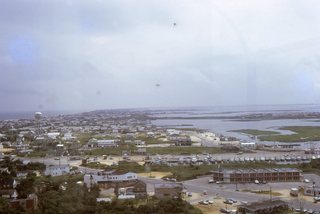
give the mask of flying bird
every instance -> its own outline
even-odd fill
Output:
[[[160,87],[160,84],[156,84],[156,87]]]

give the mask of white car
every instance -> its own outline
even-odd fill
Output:
[[[205,201],[209,203],[207,204],[213,204],[213,201],[211,200],[207,200]]]
[[[316,197],[314,197],[314,201],[316,202],[320,201],[320,196]]]
[[[310,183],[310,180],[306,179],[305,178],[303,182],[308,183]]]
[[[210,204],[206,201],[200,201],[199,204],[205,205],[209,205]]]

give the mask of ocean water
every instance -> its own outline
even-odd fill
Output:
[[[259,143],[261,142],[257,139],[252,139],[247,135],[235,132],[231,132],[232,130],[247,129],[257,129],[262,130],[277,131],[283,134],[292,134],[293,132],[286,130],[278,130],[279,127],[286,126],[320,126],[320,122],[317,122],[313,119],[307,120],[295,119],[273,120],[247,121],[239,121],[224,119],[159,119],[162,117],[183,117],[187,118],[190,117],[213,116],[233,116],[254,113],[269,113],[278,114],[300,112],[316,112],[320,113],[320,105],[277,105],[273,106],[269,105],[267,106],[244,106],[216,107],[206,107],[194,109],[169,110],[155,113],[154,116],[160,118],[152,121],[153,124],[159,126],[165,126],[178,127],[186,124],[199,129],[206,129],[225,136],[232,136],[244,141],[255,141]],[[319,145],[320,145],[320,142],[314,142]]]

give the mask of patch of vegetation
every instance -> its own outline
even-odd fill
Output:
[[[248,192],[258,194],[263,194],[275,196],[281,196],[282,194],[278,192],[275,192],[271,191],[270,193],[270,190],[253,190],[245,189],[240,191],[244,192]]]
[[[310,173],[314,173],[320,175],[320,159],[314,159],[316,160],[311,160],[311,162],[309,163],[302,163],[299,168],[304,172]]]
[[[147,153],[150,154],[154,155],[157,154],[161,155],[164,154],[179,155],[194,154],[198,154],[207,153],[211,154],[224,153],[224,152],[221,148],[213,147],[191,147],[193,146],[187,147],[177,147],[174,146],[170,147],[153,147],[147,148]]]
[[[40,151],[36,150],[34,152],[33,150],[30,154],[26,155],[29,157],[45,157],[47,155],[47,151]]]
[[[118,166],[110,166],[106,167],[106,170],[113,170],[124,171],[128,171],[132,172],[139,173],[145,172],[145,167],[138,164],[139,163],[128,161],[119,161],[118,164]]]
[[[281,127],[280,130],[288,130],[296,133],[289,135],[276,135],[262,136],[258,138],[261,140],[266,141],[270,141],[289,142],[300,142],[315,141],[319,141],[320,139],[320,127],[318,126],[284,126],[286,127]]]
[[[150,200],[146,203],[139,206],[137,206],[137,202],[134,200],[127,200],[123,201],[117,200],[113,201],[110,203],[101,203],[99,204],[97,213],[117,213],[140,214],[145,214],[149,213],[158,214],[168,213],[177,214],[200,214],[202,213],[199,209],[194,207],[185,201],[181,199],[164,199],[160,200]]]
[[[242,133],[255,136],[267,135],[271,135],[280,134],[279,132],[273,131],[260,130],[252,129],[242,129],[238,130],[232,130],[228,132],[235,132]]]
[[[165,142],[157,138],[149,137],[145,135],[139,135],[141,136],[137,137],[137,140],[140,140],[145,142],[145,144],[160,144],[167,143],[169,142]]]
[[[183,131],[188,131],[199,132],[203,132],[208,130],[204,129],[195,128],[189,127],[191,128],[175,128],[175,129]]]
[[[77,137],[81,144],[85,144],[89,142],[88,141],[94,137],[94,134],[92,133],[79,133],[77,136]]]
[[[97,162],[92,162],[88,163],[82,163],[81,166],[82,166],[95,169],[105,169],[107,166],[108,165],[104,164]]]
[[[128,154],[132,154],[135,153],[136,147],[133,145],[120,145],[119,147],[101,148],[99,148],[88,151],[85,152],[86,155],[92,155],[96,156],[107,155],[112,155],[121,156],[123,151],[126,151],[130,153]]]

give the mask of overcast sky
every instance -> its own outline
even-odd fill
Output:
[[[0,111],[90,110],[112,108],[194,106],[316,103],[320,103],[320,0],[270,0],[266,1],[244,0],[109,0],[2,0],[0,10]]]

